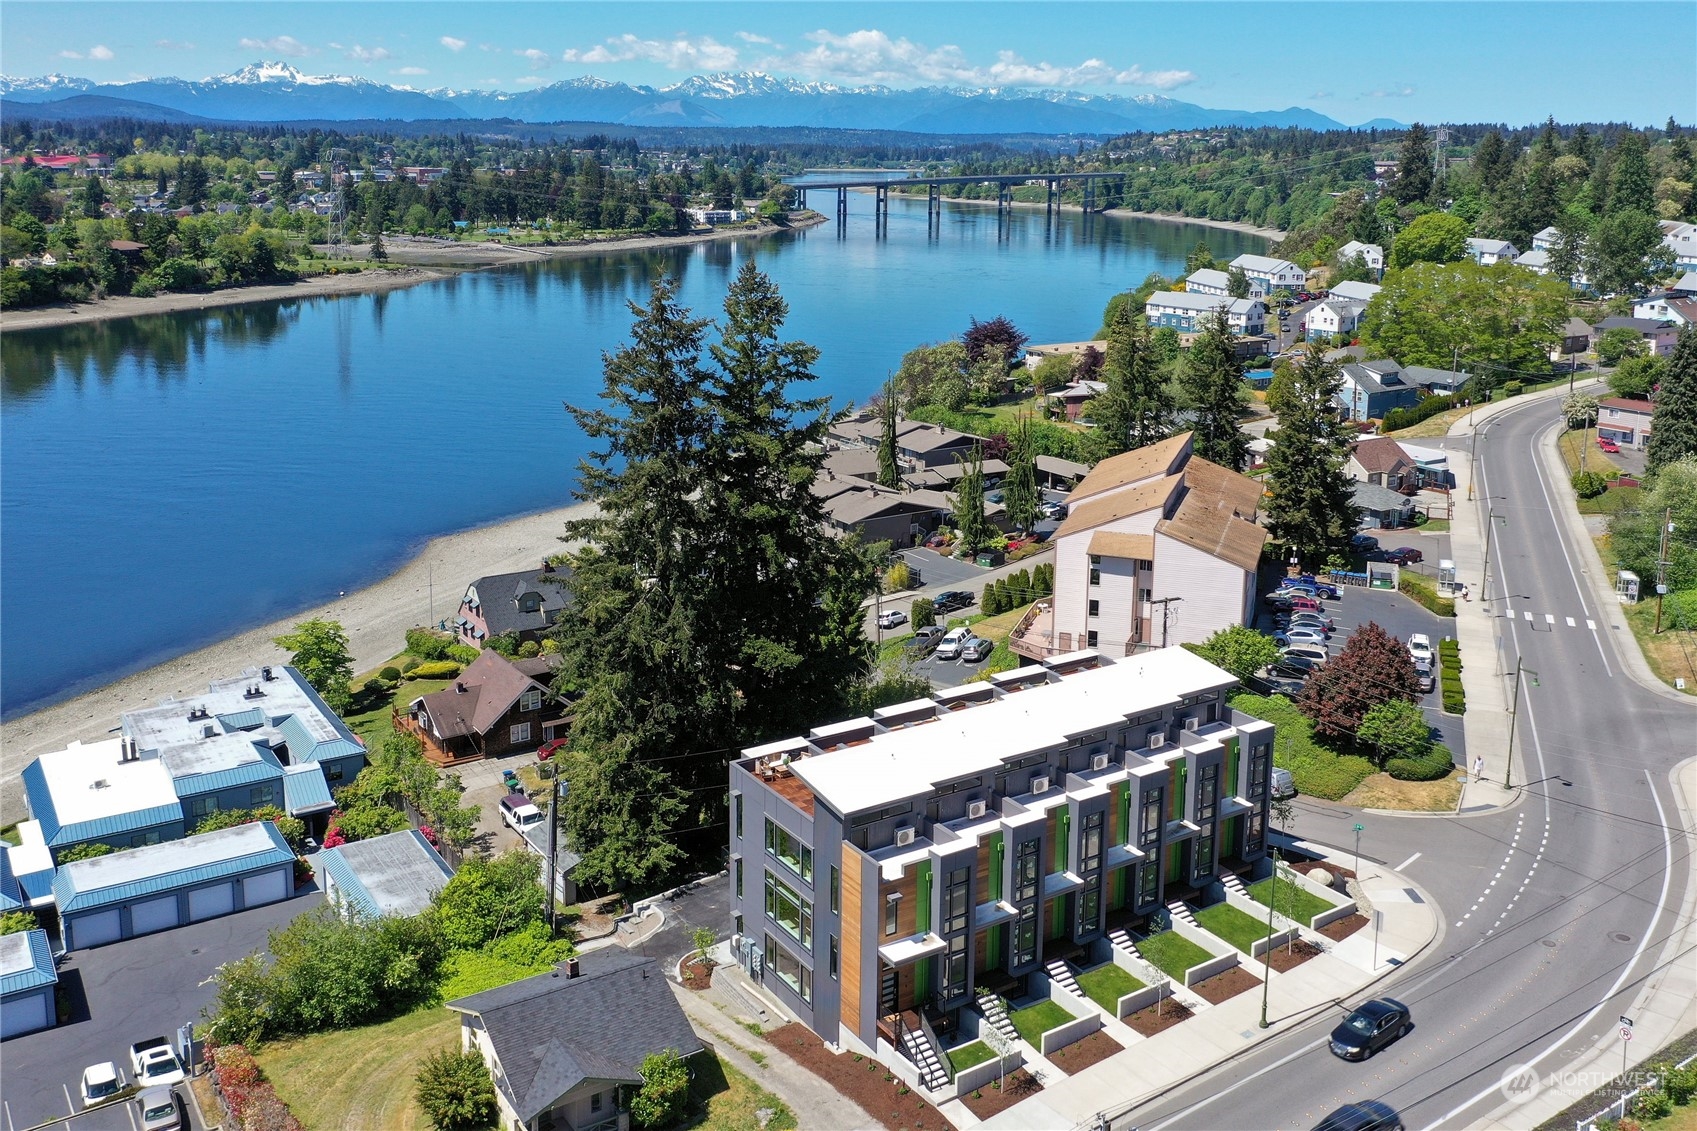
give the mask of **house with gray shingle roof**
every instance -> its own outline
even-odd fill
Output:
[[[553,971],[446,1003],[461,1019],[462,1047],[480,1052],[495,1083],[501,1127],[568,1127],[578,1131],[610,1131],[620,1125],[621,1093],[642,1087],[641,1064],[648,1055],[672,1050],[688,1058],[705,1048],[686,1018],[656,960],[613,947],[583,954]]]
[[[566,611],[570,603],[570,592],[563,583],[570,575],[570,569],[544,561],[540,569],[480,577],[469,584],[450,626],[458,642],[482,649],[491,636],[510,635],[519,642],[540,641],[545,633]]]
[[[510,660],[491,649],[486,650],[445,689],[413,699],[397,724],[423,741],[425,758],[440,765],[535,750],[545,742],[564,736],[570,721],[559,698],[553,693],[550,660],[546,657]]]

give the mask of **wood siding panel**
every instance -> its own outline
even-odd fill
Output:
[[[861,1001],[863,978],[876,979],[876,957],[870,959],[870,969],[866,969],[867,956],[876,954],[875,948],[865,948],[863,937],[863,897],[862,872],[864,861],[860,852],[851,845],[844,843],[841,850],[840,882],[841,932],[840,951],[841,997],[839,1012],[842,1024],[857,1035],[861,1034]]]

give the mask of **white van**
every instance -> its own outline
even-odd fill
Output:
[[[1279,799],[1295,796],[1297,791],[1290,770],[1274,767],[1271,774],[1272,798]]]
[[[522,836],[526,830],[546,820],[545,814],[522,793],[513,793],[504,797],[499,804],[503,821],[516,832]]]

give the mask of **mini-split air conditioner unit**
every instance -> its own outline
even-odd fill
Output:
[[[915,842],[915,831],[913,827],[908,825],[903,825],[895,828],[895,844],[900,847],[910,846]]]
[[[969,800],[967,808],[967,815],[969,819],[979,819],[984,817],[988,806],[984,800]]]
[[[1160,749],[1165,746],[1166,736],[1164,731],[1152,731],[1148,736],[1146,745],[1147,749],[1154,750]]]
[[[1046,793],[1050,789],[1051,782],[1049,776],[1035,776],[1031,780],[1029,791],[1032,795]]]
[[[1110,755],[1106,754],[1097,754],[1092,757],[1092,769],[1098,771],[1107,769],[1110,761]]]

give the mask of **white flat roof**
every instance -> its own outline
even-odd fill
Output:
[[[341,736],[292,670],[284,666],[273,666],[271,680],[264,680],[260,669],[252,669],[240,675],[211,682],[206,692],[177,699],[166,699],[153,706],[123,713],[123,732],[135,738],[139,750],[146,751],[198,746],[205,742],[204,728],[211,724],[222,734],[226,729],[217,716],[242,716],[257,711],[261,717],[256,730],[237,731],[254,738],[282,741],[273,724],[291,715],[297,719],[316,743],[329,742]],[[206,716],[193,719],[188,718],[195,708],[205,708]],[[250,696],[246,692],[256,685],[262,694]]]
[[[177,805],[179,801],[169,771],[156,757],[121,763],[119,737],[88,744],[74,742],[64,750],[43,755],[37,760],[51,795],[55,814],[61,827],[161,806]]]
[[[1061,677],[1059,681],[1012,692],[999,699],[942,715],[934,724],[878,734],[866,744],[793,760],[790,770],[837,813],[846,815],[930,792],[937,785],[998,769],[1005,762],[1033,752],[1062,747],[1078,735],[1116,727],[1130,717],[1167,706],[1188,695],[1236,682],[1229,674],[1183,648],[1175,647],[1113,661]]]

